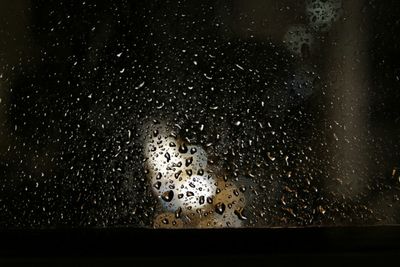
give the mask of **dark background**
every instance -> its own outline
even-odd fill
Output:
[[[243,240],[236,250],[223,250],[223,254],[261,255],[268,251],[279,261],[281,255],[300,253],[305,261],[309,252],[332,259],[332,253],[366,262],[365,255],[394,257],[398,249],[398,227],[365,228],[369,225],[394,225],[400,222],[399,188],[400,136],[400,63],[399,58],[400,6],[397,1],[359,1],[359,7],[344,6],[344,15],[329,32],[317,35],[318,48],[299,57],[292,56],[281,41],[288,25],[306,23],[303,4],[284,1],[175,1],[21,1],[0,4],[0,170],[0,227],[3,232],[2,255],[13,258],[23,255],[33,257],[53,254],[59,260],[70,255],[96,257],[108,253],[120,259],[146,249],[132,243],[132,251],[122,247],[129,239],[160,243],[173,233],[121,229],[115,226],[151,227],[155,203],[148,191],[143,168],[140,139],[141,124],[156,117],[179,123],[195,143],[215,142],[208,152],[233,175],[238,167],[243,174],[254,173],[258,196],[249,211],[252,215],[249,227],[360,226],[355,228],[245,230],[234,232],[178,232],[178,240],[193,236],[201,243],[216,243],[236,236]],[[312,96],[303,97],[294,94],[288,81],[301,66],[310,66],[314,71]],[[239,141],[258,140],[257,149],[242,148]],[[272,130],[259,131],[257,122],[273,124]],[[348,80],[360,85],[361,93],[346,86]],[[294,159],[288,168],[280,151]],[[278,158],[273,164],[264,156],[269,151]],[[214,257],[218,256],[214,249],[224,244],[204,248]],[[196,130],[202,122],[207,126],[205,135]],[[235,150],[241,157],[223,154],[224,150]],[[233,123],[240,119],[244,128],[236,129]],[[202,112],[215,105],[221,106],[217,111]],[[127,140],[127,128],[133,131],[133,140]],[[262,169],[255,168],[255,162],[267,162]],[[219,142],[214,141],[217,132],[225,138]],[[245,70],[239,73],[233,64],[240,64]],[[257,245],[264,240],[280,240],[284,240]],[[60,239],[65,245],[51,247]],[[31,230],[51,228],[54,232]],[[260,107],[259,100],[265,100],[266,106]],[[146,253],[143,261],[154,256]],[[291,180],[287,178],[288,170],[292,172]],[[343,115],[352,114],[348,120]]]

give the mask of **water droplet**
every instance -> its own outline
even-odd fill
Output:
[[[221,215],[223,214],[226,208],[225,204],[222,202],[220,202],[216,204],[215,207],[215,212]]]
[[[204,196],[200,196],[199,199],[199,204],[202,205],[205,203],[205,197]]]
[[[206,79],[211,80],[212,78],[213,77],[206,75],[208,74],[203,73],[205,74],[203,74]]]
[[[235,196],[239,196],[239,191],[235,189],[234,188],[233,192]]]
[[[270,152],[267,153],[268,158],[272,161],[275,161],[275,157],[272,156]]]
[[[238,208],[240,209],[236,209],[234,212],[235,215],[241,220],[247,220],[247,218],[244,214],[244,209],[242,208]]]
[[[183,153],[187,153],[188,149],[185,143],[184,142],[181,146],[180,144],[179,151],[179,152],[185,154]]]
[[[237,68],[241,69],[239,70],[244,70],[244,68],[238,64],[235,64]]]
[[[168,202],[172,201],[172,200],[174,196],[174,192],[171,190],[164,192],[161,197],[164,201]]]
[[[171,147],[175,147],[176,145],[174,142],[170,142],[169,145]]]
[[[141,84],[134,88],[137,89],[135,90],[142,88],[144,86],[145,82],[142,82]]]
[[[167,152],[165,153],[165,157],[167,160],[167,162],[169,162],[171,158],[170,154]]]
[[[187,158],[185,164],[186,168],[187,167],[191,164],[192,164],[193,160],[193,157],[189,157],[191,158]]]
[[[174,175],[177,180],[182,172],[182,170],[180,170],[174,174]]]
[[[161,182],[160,181],[156,181],[158,182],[154,183],[153,187],[157,189],[158,190],[159,190],[161,186]]]
[[[175,218],[180,218],[181,217],[182,209],[180,206],[175,212]]]

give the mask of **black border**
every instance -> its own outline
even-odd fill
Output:
[[[184,255],[189,257],[201,255],[206,256],[235,255],[271,255],[281,253],[285,254],[330,253],[398,253],[400,258],[400,226],[377,226],[373,227],[312,227],[304,228],[224,229],[212,229],[208,230],[198,229],[167,230],[131,228],[81,229],[25,230],[0,230],[0,258],[36,258],[43,257],[47,258],[68,257],[147,257],[152,258]]]

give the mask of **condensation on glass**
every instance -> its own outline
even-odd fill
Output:
[[[121,226],[167,228],[280,227],[298,226],[379,225],[400,223],[400,5],[395,1],[339,0],[155,1],[52,1],[17,0],[0,6],[0,228],[114,227]]]

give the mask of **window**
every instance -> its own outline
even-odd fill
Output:
[[[385,225],[400,223],[400,117],[399,4],[395,1],[287,0],[168,1],[62,1],[16,0],[0,6],[0,227],[4,229],[103,227],[208,228]]]

